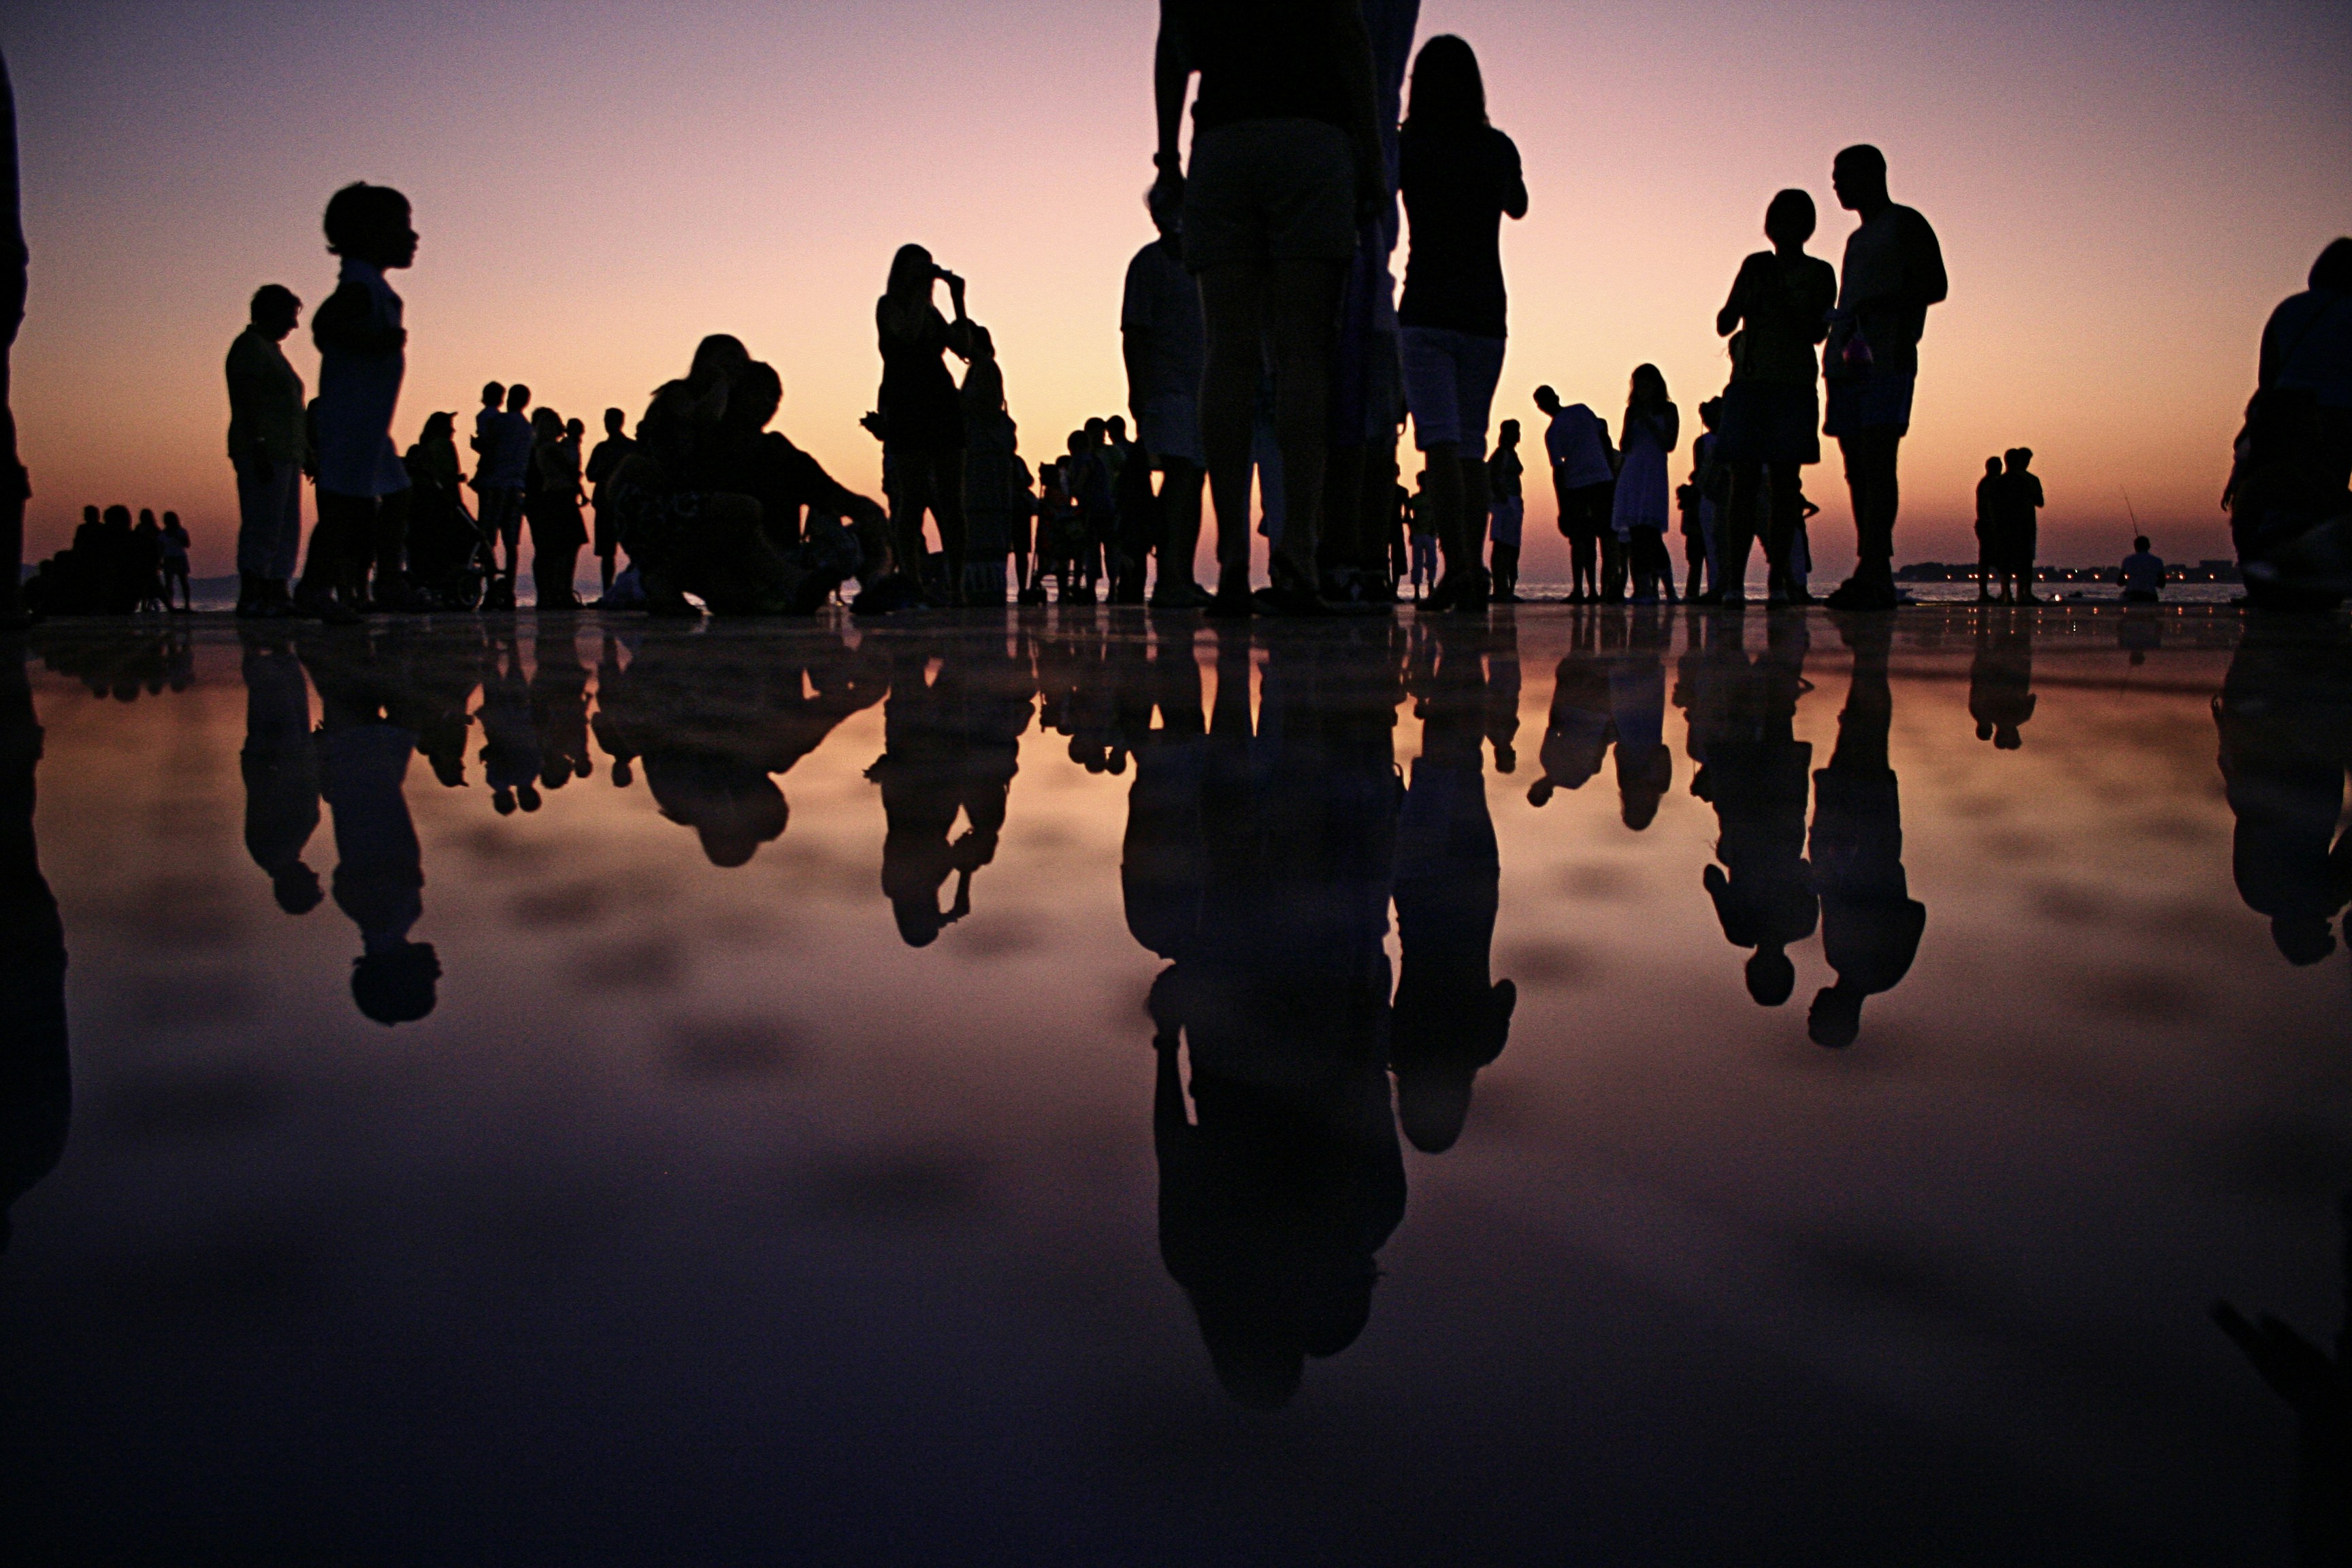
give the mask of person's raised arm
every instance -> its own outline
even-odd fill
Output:
[[[1181,191],[1183,179],[1181,153],[1181,120],[1186,94],[1193,69],[1178,11],[1181,0],[1161,0],[1160,26],[1154,54],[1154,92],[1157,125],[1155,201],[1162,191]]]
[[[1743,262],[1725,304],[1718,312],[1716,322],[1718,336],[1728,337],[1738,330],[1745,315],[1744,293],[1749,268]]]

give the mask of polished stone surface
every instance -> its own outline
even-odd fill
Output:
[[[36,809],[16,651],[0,668],[8,948],[0,1433],[11,1536],[40,1561],[592,1563],[2288,1563],[2294,1556],[2299,1425],[2213,1315],[2273,1313],[2331,1354],[2346,1303],[2338,1196],[2352,1182],[2352,966],[2333,927],[2352,880],[2337,833],[2352,741],[2352,648],[2341,622],[2096,605],[1831,617],[1528,607],[1490,621],[1218,626],[1113,609],[791,626],[441,621],[332,632],[93,624],[39,628],[22,658],[42,731]],[[66,949],[60,1030],[56,930],[26,856],[26,812]]]

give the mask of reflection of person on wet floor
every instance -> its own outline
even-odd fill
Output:
[[[1160,1060],[1155,1105],[1163,1261],[1191,1300],[1217,1375],[1238,1402],[1277,1407],[1296,1392],[1307,1356],[1332,1356],[1354,1342],[1369,1319],[1378,1252],[1402,1215],[1406,1190],[1384,1067],[1390,975],[1384,945],[1399,800],[1391,757],[1394,693],[1318,689],[1312,655],[1284,651],[1266,666],[1261,736],[1250,737],[1248,651],[1242,638],[1220,638],[1217,691],[1201,770],[1202,888],[1197,924],[1167,932],[1175,958],[1150,994]],[[1177,1058],[1180,1038],[1189,1053],[1191,1115]]]
[[[2249,908],[2270,918],[2273,941],[2286,960],[2300,966],[2317,963],[2336,950],[2329,922],[2352,897],[2352,829],[2337,839],[2347,765],[2352,765],[2352,639],[2339,623],[2320,630],[2265,613],[2252,617],[2213,707],[2220,739],[2219,762],[2235,823],[2232,862],[2237,889]]]
[[[1865,144],[1845,148],[1833,160],[1832,181],[1841,203],[1862,219],[1846,244],[1824,368],[1829,388],[1824,430],[1840,441],[1855,521],[1857,563],[1853,574],[1829,599],[1833,608],[1864,610],[1893,608],[1898,602],[1892,574],[1893,534],[1899,506],[1898,454],[1910,421],[1921,341],[1928,308],[1947,299],[1949,283],[1936,234],[1923,216],[1888,197],[1886,162],[1878,149]]]
[[[1482,752],[1489,719],[1481,657],[1484,627],[1439,629],[1434,658],[1424,689],[1422,754],[1414,763],[1399,824],[1394,899],[1402,961],[1393,1007],[1391,1059],[1396,1072],[1398,1115],[1406,1137],[1423,1152],[1440,1153],[1454,1144],[1467,1118],[1475,1076],[1504,1049],[1517,994],[1512,981],[1491,981],[1490,955],[1499,896],[1499,856],[1485,791]]]
[[[67,954],[58,905],[40,869],[35,829],[36,773],[43,737],[25,667],[26,650],[20,639],[0,640],[0,1018],[6,1022],[0,1029],[0,1254],[10,1242],[9,1208],[58,1164],[68,1138],[71,1097],[65,987]],[[5,67],[0,67],[0,91],[5,91]]]
[[[538,811],[542,802],[537,787],[541,761],[520,647],[510,640],[497,640],[485,648],[479,714],[485,743],[480,753],[496,813],[509,816],[519,807],[525,813]]]
[[[277,904],[289,914],[301,915],[315,908],[325,897],[317,874],[301,858],[320,821],[319,754],[312,742],[309,687],[290,639],[247,631],[244,638],[242,673],[247,697],[246,736],[239,761],[246,795],[244,837],[255,864],[270,876]]]
[[[529,683],[530,700],[541,762],[539,780],[547,790],[561,789],[574,777],[587,778],[593,771],[589,752],[586,715],[589,670],[580,660],[575,641],[568,630],[561,630],[553,637],[542,635],[534,645],[534,668]]]
[[[1691,793],[1713,804],[1718,819],[1717,866],[1708,865],[1702,878],[1728,942],[1754,951],[1744,968],[1749,994],[1762,1006],[1780,1006],[1794,991],[1795,969],[1785,950],[1814,932],[1819,910],[1805,852],[1812,746],[1793,737],[1793,718],[1802,691],[1808,628],[1801,619],[1774,617],[1767,625],[1767,646],[1751,666],[1739,645],[1738,623],[1709,627],[1721,642],[1696,656],[1687,684],[1691,690],[1690,732],[1694,755],[1701,764]]]
[[[1557,788],[1578,789],[1599,773],[1614,734],[1608,666],[1594,652],[1594,628],[1587,622],[1571,626],[1571,649],[1556,666],[1551,703],[1538,756],[1543,776],[1529,785],[1528,804],[1539,808],[1547,804]]]
[[[389,432],[404,374],[406,341],[402,301],[383,275],[414,263],[418,243],[408,200],[396,190],[358,183],[336,192],[324,215],[329,247],[341,260],[338,289],[313,315],[313,335],[320,355],[320,391],[312,411],[318,434],[317,521],[295,605],[303,615],[347,621],[368,598],[362,586],[373,568],[373,604],[401,610],[415,603],[403,572],[410,482]]]
[[[1815,811],[1810,844],[1825,957],[1839,978],[1818,994],[1811,1007],[1809,1031],[1816,1043],[1835,1048],[1851,1044],[1858,1036],[1864,1002],[1898,984],[1916,957],[1926,919],[1925,906],[1909,898],[1904,868],[1898,783],[1888,759],[1892,703],[1887,668],[1893,628],[1884,617],[1869,616],[1841,626],[1854,662],[1831,763],[1814,774]]]
[[[1666,695],[1664,657],[1670,633],[1651,613],[1642,613],[1623,632],[1627,642],[1608,662],[1609,705],[1616,746],[1616,770],[1623,826],[1636,832],[1645,830],[1654,818],[1673,777],[1672,755],[1663,738]]]
[[[942,929],[970,914],[971,876],[992,860],[1003,828],[1010,784],[1017,767],[1017,741],[1030,716],[1024,692],[1015,711],[982,683],[974,684],[954,657],[941,661],[936,676],[928,679],[930,649],[918,647],[895,657],[890,695],[885,705],[886,751],[866,775],[879,786],[887,821],[881,880],[903,940],[913,948],[935,942]],[[957,879],[952,905],[945,912],[939,908],[939,893],[951,874]],[[960,814],[968,825],[961,837],[950,837]]]
[[[1970,668],[1969,710],[1979,740],[1991,740],[1996,749],[2014,751],[2021,747],[2021,727],[2032,717],[2038,699],[2032,691],[2032,629],[2030,620],[2005,613],[1981,616],[1976,626],[1974,653]]]
[[[404,798],[404,779],[417,741],[411,702],[400,680],[387,674],[373,655],[353,649],[304,647],[305,661],[320,699],[323,718],[318,734],[322,796],[331,809],[339,859],[331,882],[334,902],[361,930],[364,952],[355,963],[352,984],[354,999],[364,1016],[388,1026],[422,1019],[435,1008],[440,967],[433,946],[410,941],[410,932],[423,913],[421,849]]]
[[[1318,544],[1329,432],[1328,391],[1342,289],[1361,225],[1375,216],[1388,196],[1370,39],[1356,0],[1293,0],[1249,6],[1224,0],[1162,0],[1155,67],[1160,200],[1181,189],[1186,264],[1200,278],[1207,344],[1200,416],[1219,530],[1219,614],[1250,614],[1248,523],[1255,389],[1269,364],[1274,370],[1286,525],[1268,562],[1272,585],[1262,607],[1283,613],[1319,609]],[[1200,75],[1190,170],[1179,159],[1184,97],[1192,74]]]

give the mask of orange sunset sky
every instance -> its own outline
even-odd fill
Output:
[[[705,331],[733,331],[785,374],[784,429],[853,486],[878,493],[878,448],[855,424],[877,387],[871,308],[895,246],[918,239],[971,280],[971,309],[995,333],[1025,452],[1048,451],[1082,417],[1125,405],[1116,321],[1125,261],[1150,236],[1151,0],[864,0],[859,4],[197,4],[17,0],[0,17],[18,98],[33,292],[17,354],[16,401],[35,488],[27,556],[59,547],[85,501],[177,508],[196,531],[198,574],[231,571],[235,508],[220,363],[256,284],[281,280],[315,304],[334,279],[318,226],[325,195],[354,177],[397,184],[414,198],[424,248],[407,274],[411,369],[394,436],[404,445],[433,409],[470,410],[484,379],[527,380],[543,402],[592,424],[608,403],[636,412]],[[1985,454],[2031,444],[2048,489],[2043,558],[2067,564],[2115,559],[2128,544],[2125,495],[2169,556],[2227,553],[2218,498],[2263,320],[2331,237],[2352,229],[2352,5],[2327,4],[1582,4],[1428,0],[1421,33],[1459,32],[1481,51],[1494,119],[1522,148],[1533,210],[1504,235],[1513,332],[1496,416],[1536,419],[1528,394],[1543,380],[1616,417],[1633,364],[1657,362],[1687,415],[1726,371],[1711,321],[1777,187],[1809,188],[1824,212],[1814,249],[1836,261],[1849,226],[1827,183],[1835,149],[1865,139],[1886,150],[1895,198],[1921,208],[1941,232],[1954,291],[1929,319],[1897,560],[1970,558],[1969,492]],[[1822,567],[1851,558],[1835,457],[1808,477]],[[1528,580],[1554,576],[1564,559],[1540,486],[1530,489]],[[289,350],[315,382],[306,330]]]

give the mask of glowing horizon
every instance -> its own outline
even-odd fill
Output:
[[[1142,0],[1068,15],[1034,4],[714,5],[660,17],[624,5],[64,5],[38,0],[0,23],[18,96],[34,291],[16,357],[16,403],[34,484],[27,557],[64,543],[85,501],[179,509],[195,533],[198,573],[228,571],[236,521],[219,363],[257,284],[283,281],[315,306],[333,284],[317,223],[327,194],[354,177],[397,184],[415,201],[423,252],[404,276],[413,341],[396,438],[405,445],[430,411],[469,411],[483,380],[527,381],[543,403],[594,425],[608,404],[635,414],[707,331],[734,331],[786,377],[782,427],[853,487],[878,492],[878,449],[856,425],[879,379],[870,315],[892,248],[918,238],[971,280],[971,310],[995,334],[1026,452],[1052,449],[1087,415],[1125,408],[1116,318],[1125,261],[1146,240],[1154,5]],[[2043,559],[2073,565],[2120,553],[2133,512],[2176,559],[2228,553],[2218,498],[2263,320],[2352,216],[2352,14],[2325,5],[1874,6],[1811,0],[1761,16],[1686,3],[1625,16],[1430,0],[1421,35],[1458,31],[1481,50],[1495,121],[1520,143],[1534,206],[1504,237],[1514,336],[1496,413],[1539,427],[1528,394],[1545,380],[1615,418],[1633,363],[1658,363],[1688,417],[1724,373],[1711,320],[1776,188],[1809,188],[1823,214],[1813,250],[1837,262],[1850,223],[1827,189],[1831,153],[1865,139],[1889,153],[1893,193],[1937,224],[1953,275],[1953,300],[1929,318],[1897,559],[1969,558],[1970,490],[1987,452],[2030,444],[2049,490]],[[1823,567],[1851,553],[1835,453],[1808,478]],[[1530,486],[1528,577],[1558,574],[1548,486]],[[306,322],[289,353],[315,387]]]

